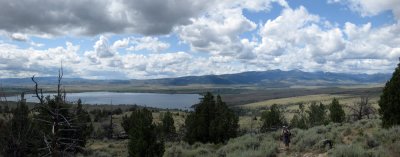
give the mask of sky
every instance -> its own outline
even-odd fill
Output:
[[[76,77],[92,79],[145,79],[199,75],[235,73],[247,71],[284,70],[300,70],[310,72],[318,71],[348,73],[392,73],[399,61],[400,53],[400,0],[219,0],[65,0],[61,1],[49,0],[0,0],[0,78],[37,76],[38,77],[55,76],[62,63],[65,77]]]

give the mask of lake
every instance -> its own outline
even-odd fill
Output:
[[[131,105],[136,104],[142,106],[153,107],[157,108],[170,109],[184,109],[182,110],[190,109],[191,106],[198,103],[201,96],[197,94],[171,94],[149,93],[130,93],[108,92],[83,92],[81,93],[67,93],[67,98],[66,96],[67,101],[72,102],[76,102],[80,98],[84,104],[89,104],[93,105],[98,104],[111,104],[116,105],[123,104],[127,104]],[[27,100],[27,102],[38,102],[38,99],[31,94],[26,94],[25,97]],[[9,101],[16,101],[21,98],[18,96],[11,96],[6,98]],[[54,93],[47,93],[43,95],[54,95]]]

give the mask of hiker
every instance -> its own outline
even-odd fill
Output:
[[[290,139],[291,133],[287,127],[285,126],[283,126],[282,134],[284,145],[285,143],[286,148],[289,148]]]

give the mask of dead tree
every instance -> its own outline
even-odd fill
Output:
[[[39,88],[34,75],[31,79],[35,84],[35,96],[40,102],[33,107],[40,113],[33,119],[39,122],[42,126],[42,130],[44,147],[40,149],[44,152],[42,156],[50,156],[54,157],[65,156],[71,156],[74,151],[80,146],[78,144],[80,140],[72,136],[79,130],[74,122],[74,117],[68,113],[70,108],[66,102],[66,96],[65,89],[62,93],[62,86],[61,82],[63,77],[63,71],[62,66],[59,72],[58,76],[57,91],[57,95],[52,98],[50,96],[44,97],[42,89]]]
[[[352,114],[349,116],[353,117],[354,120],[360,120],[364,118],[365,117],[370,118],[370,115],[375,114],[375,109],[372,107],[370,102],[369,101],[369,97],[367,96],[363,96],[365,97],[361,97],[359,102],[355,102],[352,106],[347,105],[347,106],[350,110]]]

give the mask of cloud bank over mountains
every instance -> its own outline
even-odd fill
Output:
[[[375,1],[371,0],[327,0],[326,5],[333,5],[357,14],[362,18],[373,17],[387,11],[393,15],[393,22],[377,26],[373,22],[361,23],[353,21],[338,23],[311,11],[305,5],[294,6],[284,0],[222,0],[218,1],[192,0],[152,0],[144,1],[112,0],[48,1],[23,0],[19,1],[5,0],[0,2],[0,54],[0,71],[3,77],[28,77],[35,74],[42,76],[54,75],[62,62],[67,75],[74,77],[95,78],[107,79],[175,77],[179,76],[232,73],[247,71],[277,69],[286,70],[299,69],[305,71],[321,71],[355,73],[387,73],[393,71],[400,55],[400,1],[390,0]],[[43,39],[44,41],[61,40],[61,44],[49,44],[36,39]],[[267,17],[275,9],[280,9],[276,17]],[[255,15],[262,14],[261,18]],[[20,46],[24,43],[29,46]],[[67,40],[72,37],[74,41]]]

